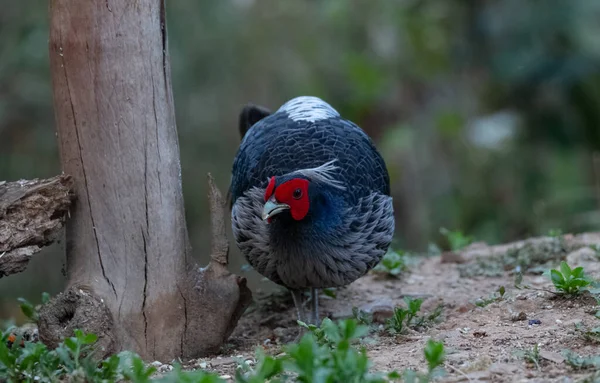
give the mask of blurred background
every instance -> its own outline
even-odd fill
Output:
[[[213,172],[222,191],[227,190],[232,160],[239,144],[237,121],[240,108],[249,101],[276,109],[287,100],[299,95],[315,95],[324,99],[371,135],[388,163],[397,214],[396,248],[423,252],[431,242],[446,247],[440,227],[456,230],[493,244],[547,233],[551,228],[573,233],[599,228],[600,215],[600,0],[523,1],[519,0],[352,0],[296,1],[260,0],[179,0],[167,2],[168,34],[181,154],[186,211],[191,241],[198,257],[204,261],[209,249],[208,210],[206,196],[206,172]],[[0,153],[0,180],[54,176],[60,172],[49,74],[47,2],[0,0]],[[39,303],[43,290],[53,294],[62,290],[64,250],[59,243],[36,255],[26,272],[0,279],[0,318],[20,318],[17,296]],[[238,273],[245,263],[233,248],[231,269]],[[269,288],[255,273],[246,271],[254,288]]]

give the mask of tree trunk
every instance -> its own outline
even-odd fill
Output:
[[[41,310],[40,339],[52,346],[76,328],[97,333],[106,354],[122,350],[133,350],[146,359],[168,361],[178,357],[195,357],[216,351],[229,335],[251,298],[244,279],[230,274],[226,270],[228,244],[225,238],[212,238],[222,246],[208,267],[200,270],[192,263],[184,213],[178,140],[175,121],[166,33],[164,0],[128,1],[52,0],[50,4],[50,55],[55,111],[63,171],[73,176],[77,200],[66,228],[68,291],[56,298]],[[223,200],[209,178],[213,198],[211,202],[213,221],[223,226]]]

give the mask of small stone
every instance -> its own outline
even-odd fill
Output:
[[[465,313],[469,311],[470,311],[476,307],[474,304],[470,303],[465,303],[467,304],[462,305],[457,308],[457,311],[460,313]]]
[[[374,323],[385,323],[387,319],[393,317],[394,307],[390,299],[382,299],[362,306],[358,309],[372,315]]]
[[[151,363],[151,365],[158,368],[158,367],[162,366],[162,363],[158,361],[155,361]]]
[[[484,331],[474,331],[473,334],[474,337],[478,338],[482,338],[488,336],[486,332]]]
[[[224,375],[220,375],[219,378],[221,379],[225,379],[223,380],[228,379],[226,380],[231,379],[231,376],[226,374]]]
[[[515,299],[518,300],[527,300],[527,296],[523,294],[520,294],[516,296]]]
[[[567,255],[566,260],[569,265],[577,265],[586,262],[595,261],[597,260],[597,256],[595,251],[589,247],[583,247],[579,249],[572,252]]]
[[[529,320],[529,322],[530,327],[532,325],[540,325],[541,323],[541,321],[537,319],[533,319]]]
[[[166,364],[164,365],[160,365],[162,366],[158,367],[158,372],[162,372],[162,373],[171,371],[172,369],[173,371],[173,366]]]
[[[200,364],[199,362],[199,367],[202,369],[206,369],[208,366],[209,365],[205,362],[201,362]]]
[[[565,360],[565,358],[561,355],[555,352],[547,351],[542,349],[539,353],[540,357],[544,359],[548,360],[557,364],[562,364]]]
[[[216,358],[219,360],[215,360],[210,364],[214,367],[218,366],[222,366],[236,363],[237,362],[235,358],[231,357],[228,357],[224,358]]]
[[[509,375],[514,373],[517,369],[515,366],[508,363],[493,363],[490,367],[490,372],[495,375]]]
[[[518,313],[513,313],[511,316],[511,321],[515,322],[518,321],[523,321],[527,319],[526,313],[522,311]]]

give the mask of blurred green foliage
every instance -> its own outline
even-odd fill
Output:
[[[167,3],[169,43],[183,173],[183,183],[191,241],[198,255],[209,253],[205,174],[211,170],[222,190],[227,189],[231,163],[239,142],[236,125],[240,107],[249,100],[275,109],[289,98],[304,94],[319,95],[372,135],[388,164],[397,214],[397,246],[413,250],[425,249],[429,241],[441,242],[440,226],[459,231],[484,241],[500,242],[546,232],[556,226],[567,232],[595,229],[600,222],[600,62],[600,2],[593,0],[522,1],[518,0],[480,1],[430,0],[378,1],[366,0],[288,1],[264,0],[175,0]],[[5,0],[0,13],[0,179],[44,177],[59,173],[47,49],[48,35],[47,2]],[[38,297],[41,291],[57,292],[61,289],[62,250],[59,244],[36,258],[27,273],[0,280],[0,297],[13,301],[17,296]],[[244,263],[235,251],[233,269]]]

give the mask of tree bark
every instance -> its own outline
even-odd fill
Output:
[[[66,227],[68,287],[66,293],[54,298],[40,313],[40,339],[53,346],[75,328],[96,332],[107,354],[122,350],[133,350],[146,359],[168,361],[178,357],[196,357],[218,350],[249,303],[251,297],[244,280],[226,271],[227,248],[224,261],[212,261],[208,267],[200,270],[192,262],[185,220],[178,146],[166,35],[164,0],[135,1],[131,0],[52,0],[50,4],[50,55],[55,111],[63,170],[73,176],[75,193],[79,196]],[[219,194],[209,178],[214,197],[211,201],[213,217],[224,214]],[[228,245],[225,238],[212,238],[216,243]]]
[[[32,255],[51,243],[58,237],[64,224],[69,208],[74,197],[71,192],[72,180],[69,176],[63,175],[43,180],[23,180],[12,182],[0,181],[0,278],[16,273],[24,271]]]

